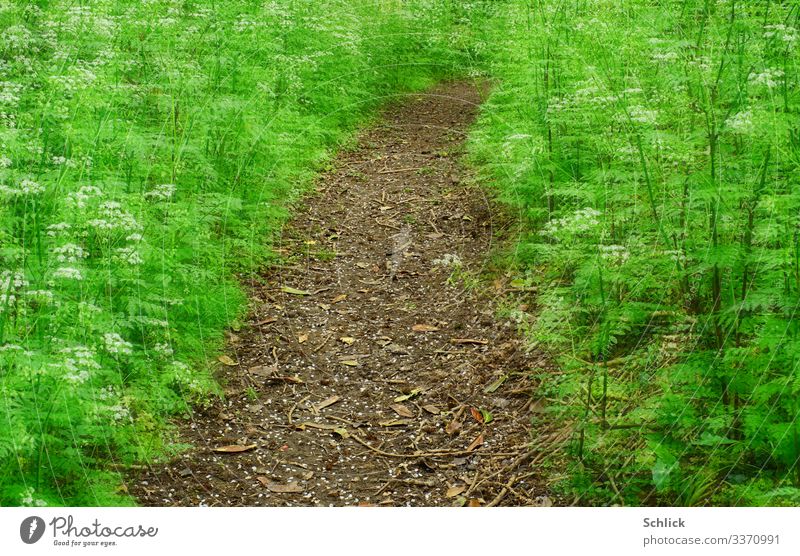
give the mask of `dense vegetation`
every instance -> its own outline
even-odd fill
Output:
[[[302,1],[125,0],[0,2],[0,505],[128,503],[116,469],[165,455],[165,419],[217,393],[210,372],[226,327],[235,326],[246,300],[236,280],[273,260],[268,241],[315,171],[371,109],[396,92],[422,88],[436,79],[481,71],[493,78],[496,86],[469,141],[473,161],[487,184],[518,213],[521,233],[512,259],[522,282],[539,289],[535,319],[511,306],[535,346],[550,351],[561,371],[532,374],[550,414],[574,430],[560,489],[582,504],[800,504],[800,329],[794,317],[800,302],[800,105],[797,0],[484,0]]]
[[[86,505],[127,503],[117,469],[164,454],[164,418],[186,410],[188,403],[202,403],[216,392],[210,372],[225,326],[233,326],[246,301],[234,276],[263,266],[270,259],[269,238],[331,148],[344,139],[360,117],[394,93],[421,87],[452,72],[470,52],[453,46],[468,38],[457,6],[414,0],[400,2],[201,0],[0,1],[0,505]]]
[[[518,210],[524,230],[516,255],[528,281],[539,286],[538,315],[528,328],[533,340],[553,353],[563,373],[536,376],[554,415],[575,427],[568,487],[580,503],[793,504],[800,502],[800,329],[796,314],[800,301],[800,109],[797,1],[677,0],[528,0],[508,3],[496,12],[490,35],[491,73],[501,80],[473,137],[473,153],[502,198]]]

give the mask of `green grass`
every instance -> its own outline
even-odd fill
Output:
[[[116,469],[168,455],[164,439],[167,417],[187,412],[191,404],[205,403],[219,393],[212,376],[224,329],[241,318],[246,299],[237,281],[274,260],[269,243],[292,205],[338,145],[346,145],[353,128],[377,106],[405,92],[417,90],[453,73],[473,54],[451,44],[470,35],[466,10],[450,2],[320,0],[316,2],[227,0],[103,0],[88,3],[63,0],[0,2],[0,505],[76,505],[127,504]]]
[[[471,138],[470,152],[486,183],[518,215],[522,228],[513,263],[539,285],[538,317],[529,337],[550,351],[564,373],[545,378],[542,388],[553,399],[553,417],[573,426],[570,479],[559,487],[583,504],[796,504],[800,498],[800,331],[796,317],[800,301],[800,177],[800,89],[798,85],[798,2],[752,2],[728,0],[523,0],[504,3],[485,32],[487,67],[498,83]]]

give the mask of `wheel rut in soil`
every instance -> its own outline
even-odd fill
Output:
[[[151,465],[131,481],[129,490],[145,506],[215,506],[360,505],[417,506],[550,504],[536,466],[543,454],[531,447],[531,417],[541,406],[532,402],[530,371],[549,366],[543,354],[526,352],[513,324],[495,318],[497,289],[475,281],[508,220],[489,201],[460,162],[466,134],[481,100],[481,88],[470,82],[448,82],[423,93],[408,95],[385,110],[379,122],[360,134],[357,146],[340,154],[284,229],[278,248],[284,263],[267,270],[261,285],[253,285],[249,321],[241,331],[228,333],[227,357],[218,372],[227,396],[206,409],[198,409],[180,427],[180,438],[194,447],[165,465]]]

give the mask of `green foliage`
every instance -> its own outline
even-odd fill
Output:
[[[541,313],[531,336],[552,351],[567,375],[549,379],[562,401],[558,414],[574,426],[572,489],[583,503],[771,504],[796,503],[800,474],[798,303],[800,299],[800,171],[799,3],[725,0],[522,0],[506,3],[489,28],[488,70],[500,79],[472,136],[471,151],[485,178],[531,230],[517,248],[517,263],[539,279]]]
[[[332,150],[372,108],[401,92],[417,89],[452,72],[476,55],[468,48],[470,9],[450,2],[320,0],[315,2],[230,0],[100,0],[87,3],[61,0],[46,2],[0,2],[0,505],[125,504],[115,469],[164,455],[165,419],[219,394],[210,371],[225,328],[243,313],[245,298],[235,278],[247,276],[274,258],[268,244],[295,200]],[[457,35],[465,48],[450,46]]]

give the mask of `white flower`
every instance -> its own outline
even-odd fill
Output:
[[[126,341],[117,333],[104,333],[103,338],[106,349],[109,353],[116,354],[130,355],[132,352],[132,344]]]
[[[728,128],[735,133],[745,135],[751,133],[753,129],[752,113],[749,110],[732,115],[726,122]]]
[[[72,208],[81,209],[86,208],[86,204],[90,199],[102,197],[103,193],[100,189],[94,186],[83,186],[76,192],[72,192],[67,195],[67,205]]]
[[[68,243],[60,247],[54,248],[53,252],[57,257],[58,262],[62,263],[67,262],[73,263],[88,256],[85,252],[82,247],[72,243]]]
[[[161,184],[163,185],[158,185],[153,189],[145,193],[144,196],[147,198],[151,198],[155,200],[169,200],[174,194],[176,190],[176,186],[173,184]]]
[[[43,500],[38,498],[34,498],[34,491],[33,487],[28,487],[22,492],[20,500],[21,506],[32,507],[44,507],[48,504]]]
[[[173,349],[166,343],[157,343],[153,346],[153,350],[157,353],[165,357],[169,357],[174,354]]]
[[[579,210],[569,216],[558,219],[554,219],[546,224],[540,234],[556,238],[556,236],[563,234],[572,235],[588,231],[599,225],[599,220],[600,212],[592,208],[587,207]]]
[[[459,267],[462,265],[462,261],[457,254],[448,254],[443,255],[441,259],[435,259],[433,262],[434,265],[447,267],[448,266]]]
[[[599,248],[601,257],[608,261],[619,264],[624,264],[629,258],[630,254],[624,246],[620,245],[615,245],[600,245]]]
[[[128,247],[117,248],[115,254],[115,259],[123,263],[135,266],[143,263],[143,259],[139,254],[135,247],[127,246]]]
[[[82,272],[78,269],[73,267],[60,267],[54,272],[53,277],[58,278],[74,280],[79,281],[83,280],[83,276]]]
[[[630,107],[629,112],[630,119],[634,122],[650,125],[654,125],[656,121],[657,111],[653,110],[649,110],[641,106],[635,105]]]
[[[46,233],[48,237],[54,237],[58,236],[62,232],[67,231],[71,229],[71,224],[64,222],[57,223],[47,226],[47,231]]]
[[[788,46],[794,45],[797,41],[798,36],[797,31],[794,27],[787,26],[783,24],[777,24],[775,25],[769,25],[765,26],[764,38],[771,39],[776,39],[783,42]]]
[[[768,68],[760,73],[751,75],[749,79],[750,82],[755,85],[763,85],[770,89],[774,88],[778,85],[778,81],[784,76],[783,70],[775,68]]]
[[[20,183],[19,188],[20,194],[25,195],[35,195],[44,192],[44,187],[37,183],[31,180],[25,179]]]

